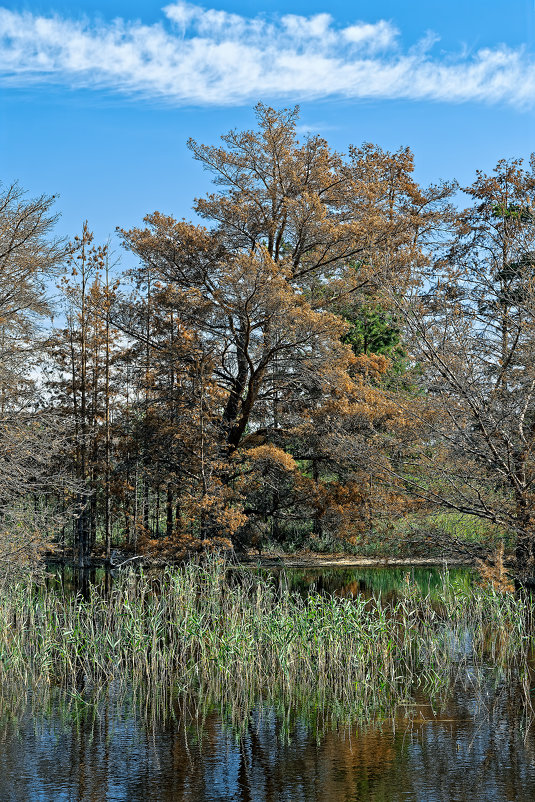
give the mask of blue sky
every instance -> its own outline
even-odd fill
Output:
[[[469,184],[477,168],[490,171],[499,157],[527,157],[535,147],[535,1],[527,0],[496,1],[377,0],[373,2],[330,0],[245,2],[241,0],[213,0],[202,5],[177,1],[77,0],[0,0],[0,178],[8,183],[16,179],[32,194],[57,194],[58,234],[74,236],[85,218],[102,241],[118,226],[138,226],[144,214],[156,210],[190,218],[192,198],[207,191],[210,181],[190,155],[185,144],[189,135],[207,144],[231,128],[244,128],[253,125],[252,107],[259,99],[276,107],[300,103],[302,131],[321,133],[339,150],[370,140],[388,150],[409,145],[416,155],[416,177],[424,183],[454,177]]]

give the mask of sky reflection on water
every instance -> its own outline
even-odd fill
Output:
[[[434,712],[422,697],[394,721],[359,728],[341,726],[259,702],[237,729],[230,724],[229,713],[207,703],[199,716],[198,704],[176,700],[166,721],[151,718],[150,712],[111,691],[95,703],[91,696],[64,698],[54,696],[45,713],[36,701],[10,720],[0,707],[0,802],[165,802],[172,799],[187,802],[317,802],[325,800],[336,802],[491,802],[521,802],[535,799],[535,726],[528,728],[518,688],[494,683],[491,673],[480,692],[460,683],[444,709]],[[364,578],[345,574],[311,578],[325,590],[349,595],[361,589]],[[375,574],[375,591],[391,592],[404,574]],[[294,576],[296,586],[309,586],[310,575]],[[467,580],[461,573],[457,581]]]
[[[200,724],[187,715],[154,728],[110,697],[96,712],[78,713],[71,722],[56,710],[49,717],[37,720],[28,712],[16,726],[4,727],[0,744],[0,799],[4,802],[85,802],[96,800],[151,802],[158,800],[182,800],[186,802],[313,802],[320,800],[376,802],[410,800],[421,802],[507,801],[535,800],[535,739],[519,715],[518,698],[504,686],[478,703],[469,691],[458,689],[446,709],[435,715],[424,703],[411,709],[413,722],[403,718],[366,729],[340,727],[318,732],[315,722],[283,715],[272,708],[256,706],[239,738],[216,709]]]

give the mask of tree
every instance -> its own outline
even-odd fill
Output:
[[[113,518],[112,485],[118,484],[114,474],[117,460],[112,418],[122,414],[122,343],[111,319],[118,283],[111,280],[108,246],[93,246],[93,235],[85,222],[80,235],[70,244],[65,261],[65,267],[60,284],[66,327],[52,331],[47,343],[48,363],[46,370],[48,401],[50,407],[61,420],[71,442],[63,456],[64,464],[69,467],[77,484],[76,512],[73,522],[73,547],[75,560],[80,568],[85,566],[94,552],[101,521],[106,560],[110,560]]]
[[[412,180],[412,156],[407,149],[391,155],[371,145],[351,149],[348,160],[331,150],[321,137],[311,137],[301,143],[296,138],[297,109],[277,111],[259,104],[256,109],[258,129],[224,135],[221,148],[189,142],[194,155],[213,176],[219,191],[196,201],[195,211],[210,222],[211,228],[193,225],[156,212],[145,217],[146,227],[122,232],[125,246],[141,259],[143,270],[164,288],[167,306],[194,336],[202,352],[211,354],[210,383],[220,389],[219,410],[211,416],[211,431],[217,443],[218,477],[228,488],[233,484],[241,451],[249,471],[254,455],[246,450],[269,445],[275,472],[288,462],[283,455],[305,438],[304,420],[320,419],[322,406],[330,409],[324,420],[338,413],[348,419],[362,419],[362,410],[372,408],[362,400],[368,354],[357,357],[343,340],[349,327],[342,314],[354,302],[374,304],[374,294],[394,279],[399,291],[420,255],[421,241],[435,225],[436,209],[452,188],[437,188],[425,195]],[[280,512],[280,492],[274,487],[269,510],[274,519]],[[315,447],[312,463],[317,466],[322,457]],[[369,375],[377,369],[376,360],[371,359]],[[265,466],[266,451],[260,463]]]
[[[49,236],[56,219],[50,212],[54,198],[44,196],[30,200],[16,183],[0,190],[0,560],[6,565],[37,553],[47,538],[61,524],[57,506],[53,502],[55,496],[62,493],[68,480],[62,471],[53,474],[51,468],[54,459],[64,446],[64,435],[55,418],[44,410],[38,387],[39,368],[43,357],[42,345],[37,333],[38,320],[50,312],[45,295],[45,282],[58,270],[64,255],[63,244]]]
[[[516,535],[516,572],[521,579],[532,577],[535,569],[535,360],[535,161],[533,157],[527,170],[521,160],[499,161],[491,176],[478,172],[475,183],[465,189],[473,204],[459,215],[455,238],[406,300],[397,303],[410,339],[411,355],[417,367],[419,383],[425,394],[403,406],[405,414],[419,424],[421,437],[417,448],[414,441],[405,453],[405,467],[397,476],[417,493],[444,506],[498,524]]]

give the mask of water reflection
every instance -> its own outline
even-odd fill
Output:
[[[67,802],[96,800],[214,802],[233,800],[245,802],[312,802],[323,800],[370,802],[417,800],[423,802],[460,802],[478,800],[530,800],[535,798],[535,740],[518,714],[519,700],[511,688],[502,687],[478,700],[467,690],[459,687],[447,707],[436,714],[423,701],[397,720],[362,730],[325,727],[325,723],[259,704],[253,710],[238,736],[222,713],[213,706],[200,714],[177,700],[173,717],[158,725],[142,719],[132,706],[121,704],[110,695],[96,707],[75,705],[70,717],[57,706],[49,715],[35,718],[29,711],[17,724],[3,727],[0,754],[0,799],[10,802]]]
[[[62,590],[68,594],[80,594],[83,598],[88,599],[91,591],[91,587],[96,585],[103,589],[106,593],[110,590],[113,583],[114,576],[114,572],[103,568],[97,568],[93,567],[84,569],[78,569],[68,565],[50,562],[47,567],[46,583],[48,588],[56,590]]]
[[[351,598],[361,595],[366,597],[381,596],[384,602],[394,601],[408,581],[415,586],[425,595],[429,594],[431,598],[444,587],[444,572],[448,571],[448,582],[453,589],[467,588],[477,577],[472,567],[455,567],[449,569],[445,566],[418,567],[414,566],[389,567],[333,568],[328,569],[316,568],[305,569],[287,568],[280,570],[261,571],[269,575],[274,575],[279,581],[287,584],[290,588],[305,595],[311,591]]]
[[[448,582],[454,587],[465,588],[474,581],[476,574],[471,567],[426,566],[371,567],[349,568],[314,568],[300,569],[288,567],[284,568],[257,568],[249,566],[236,566],[228,569],[229,581],[239,581],[242,573],[252,571],[272,578],[275,583],[284,585],[295,591],[305,595],[314,590],[321,593],[355,598],[359,595],[370,596],[381,596],[385,602],[394,600],[408,580],[419,588],[422,593],[432,596],[444,586],[444,570],[448,570]],[[78,570],[68,566],[51,563],[48,567],[48,587],[63,588],[66,593],[80,593],[87,598],[91,585],[97,585],[109,591],[117,573],[100,568]],[[163,569],[153,569],[148,572],[151,576],[160,576]],[[129,570],[136,570],[136,566],[129,566]]]
[[[303,713],[257,700],[248,712],[223,708],[207,699],[175,699],[167,705],[165,717],[151,699],[140,700],[119,695],[113,687],[100,699],[81,688],[69,695],[54,692],[42,700],[35,695],[10,706],[0,700],[0,802],[88,802],[110,800],[130,802],[178,800],[186,802],[316,802],[331,800],[338,802],[457,802],[487,800],[498,802],[535,799],[535,736],[523,716],[523,703],[518,685],[497,684],[491,671],[477,693],[468,681],[459,682],[445,708],[435,712],[421,697],[394,720],[365,727],[345,727],[326,720],[318,709]],[[379,594],[387,598],[397,593],[405,581],[409,569],[362,569],[288,571],[276,579],[305,594],[310,589],[347,596]],[[412,569],[412,578],[426,594],[441,586],[440,569]],[[100,576],[78,577],[65,573],[60,582],[67,592],[85,590],[88,582],[109,581],[104,572]],[[458,568],[449,578],[460,586],[471,581],[471,573]]]

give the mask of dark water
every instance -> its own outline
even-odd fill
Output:
[[[494,685],[489,676],[489,682],[477,692],[461,682],[444,708],[433,711],[422,698],[392,721],[367,727],[334,726],[314,714],[303,715],[259,702],[237,725],[231,726],[230,713],[210,704],[175,701],[164,723],[151,718],[150,709],[115,697],[113,689],[103,698],[53,695],[45,714],[35,701],[9,720],[7,707],[0,716],[0,802],[61,802],[96,800],[214,802],[233,800],[245,802],[384,801],[453,802],[535,800],[535,734],[525,721],[519,696],[513,687]],[[395,592],[396,583],[404,581],[405,572],[367,571],[318,574],[296,573],[288,580],[301,589],[311,586],[348,595],[358,591],[363,583],[368,591]],[[432,590],[435,574],[426,569],[417,578]],[[462,571],[453,580],[462,583],[471,580]]]
[[[291,588],[305,594],[310,591],[337,595],[345,597],[355,597],[359,595],[370,596],[380,596],[385,601],[393,601],[408,581],[417,586],[425,594],[432,595],[443,587],[445,567],[431,566],[422,567],[414,566],[389,567],[333,568],[326,569],[310,568],[286,570],[279,573],[281,582],[286,582]],[[449,581],[459,587],[467,586],[474,581],[475,575],[473,569],[466,567],[456,567],[448,570]]]
[[[252,565],[228,569],[229,580],[234,576],[236,581],[245,570],[274,577],[280,582],[305,595],[311,591],[348,597],[380,595],[384,601],[392,600],[408,580],[416,585],[426,594],[432,594],[443,586],[444,566],[400,566],[394,567],[324,568],[281,569],[275,568],[263,569]],[[78,592],[86,595],[92,585],[96,584],[105,589],[113,587],[114,573],[110,573],[101,568],[80,572],[66,566],[50,564],[48,586],[62,587],[69,593]],[[447,568],[449,575],[449,581],[461,586],[468,586],[474,579],[474,570],[468,567]]]

